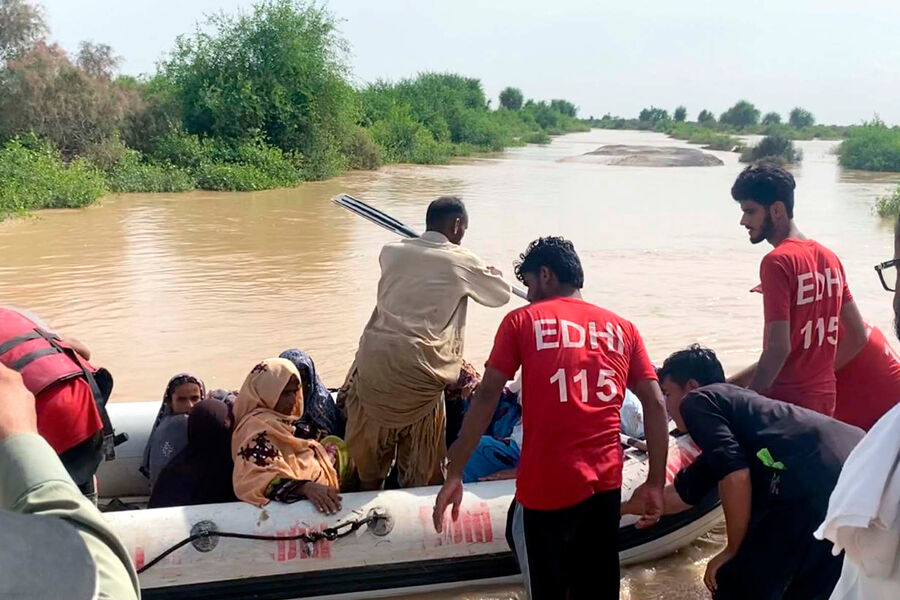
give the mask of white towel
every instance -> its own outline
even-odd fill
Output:
[[[830,498],[826,518],[814,535],[819,539],[828,539],[834,543],[833,551],[835,555],[846,549],[846,557],[860,567],[866,576],[887,578],[896,570],[897,556],[900,546],[900,403],[880,419],[850,455],[844,465],[838,482]]]

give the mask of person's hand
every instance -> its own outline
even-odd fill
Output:
[[[654,485],[646,482],[635,490],[630,501],[640,507],[640,511],[636,513],[642,515],[635,525],[639,530],[653,525],[657,523],[663,514],[664,510],[663,489],[663,485]]]
[[[341,503],[342,498],[337,489],[324,485],[313,482],[306,482],[300,489],[301,493],[316,507],[318,511],[324,514],[331,515],[340,511],[342,506]]]
[[[638,515],[642,514],[643,508],[642,503],[634,498],[622,503],[620,509],[620,515]]]
[[[433,522],[436,533],[442,533],[444,515],[448,505],[452,505],[452,510],[451,515],[454,522],[459,518],[459,511],[463,496],[463,486],[462,479],[457,476],[450,476],[446,480],[437,496],[433,512]]]
[[[517,476],[517,468],[511,468],[498,471],[489,475],[479,478],[479,481],[491,481],[504,480],[515,479]]]
[[[502,277],[503,276],[502,272],[498,269],[492,266],[488,266],[487,268],[489,272],[493,275],[498,277]]]
[[[37,424],[34,397],[26,388],[19,373],[0,364],[0,441],[17,434],[26,433],[37,433]]]
[[[719,569],[726,563],[733,558],[735,554],[726,548],[710,560],[707,566],[704,576],[704,583],[711,593],[715,593],[717,587],[716,576]]]

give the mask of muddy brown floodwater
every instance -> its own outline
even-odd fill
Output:
[[[180,371],[194,371],[212,387],[238,387],[253,363],[293,346],[310,351],[327,385],[339,387],[375,300],[379,248],[394,236],[328,202],[337,192],[349,192],[421,230],[428,201],[441,194],[459,194],[467,201],[471,224],[464,243],[506,273],[532,238],[555,233],[573,239],[586,269],[585,298],[619,312],[637,324],[655,361],[695,340],[715,348],[729,372],[756,360],[761,347],[762,297],[748,292],[758,281],[758,264],[768,245],[750,246],[729,190],[740,167],[735,153],[713,152],[724,166],[659,168],[589,164],[565,160],[610,144],[687,146],[655,133],[596,130],[557,138],[549,145],[513,149],[496,156],[448,166],[398,166],[270,192],[126,195],[107,198],[98,206],[83,210],[43,212],[34,217],[0,224],[0,302],[31,308],[60,330],[89,344],[97,361],[115,373],[115,401],[157,401],[169,376]],[[851,289],[866,318],[892,332],[890,298],[881,288],[871,266],[892,256],[892,227],[872,213],[874,198],[888,192],[898,176],[842,171],[833,154],[836,142],[799,142],[806,159],[794,172],[797,179],[796,219],[801,231],[834,249],[844,262]],[[672,557],[624,570],[624,600],[708,598],[700,581],[706,560],[722,545],[719,530]],[[465,356],[477,365],[486,359],[494,332],[505,311],[470,306]],[[452,599],[525,598],[521,588],[502,587],[432,596]]]

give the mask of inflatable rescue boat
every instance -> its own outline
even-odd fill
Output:
[[[520,579],[518,567],[506,540],[507,513],[514,495],[514,480],[467,484],[459,520],[451,523],[448,510],[443,535],[433,531],[432,510],[438,487],[343,494],[343,511],[330,517],[319,514],[309,502],[286,504],[272,503],[261,509],[243,502],[170,508],[108,512],[104,515],[124,543],[138,569],[143,599],[217,599],[382,598],[487,583],[513,582]],[[98,475],[103,502],[114,497],[129,503],[145,499],[149,492],[147,480],[137,471],[159,403],[109,404],[109,414],[118,431],[128,432],[130,440],[117,448],[117,460],[102,464]],[[640,530],[633,527],[637,517],[623,516],[619,536],[620,556],[623,566],[647,561],[675,552],[715,526],[723,516],[715,496],[692,509],[663,519],[655,526]],[[623,439],[625,450],[622,495],[625,499],[646,479],[647,455],[636,441]],[[697,456],[698,450],[688,436],[670,433],[668,479]]]

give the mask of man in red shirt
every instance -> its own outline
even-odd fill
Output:
[[[836,404],[834,418],[868,431],[880,418],[900,401],[900,359],[881,330],[869,323],[865,323],[868,338],[867,342],[857,355],[851,358],[848,363],[836,372]]]
[[[585,276],[571,241],[552,236],[532,242],[516,267],[516,275],[528,288],[529,305],[508,313],[499,327],[482,383],[472,400],[458,439],[450,449],[447,478],[434,507],[434,525],[438,532],[442,531],[445,509],[452,504],[452,518],[457,519],[463,496],[462,471],[490,422],[504,385],[522,367],[523,450],[519,467],[515,500],[510,514],[515,549],[531,598],[618,599],[619,591],[618,536],[622,474],[619,413],[626,387],[636,393],[643,406],[650,461],[648,481],[634,493],[644,513],[640,525],[654,524],[661,514],[667,447],[666,417],[657,377],[636,326],[612,312],[583,301],[580,292]]]
[[[769,242],[774,248],[760,263],[760,277],[763,290],[765,323],[763,351],[749,382],[750,388],[766,396],[809,408],[830,416],[834,413],[836,393],[835,372],[865,345],[865,331],[862,319],[847,286],[843,267],[836,255],[820,244],[803,236],[793,221],[795,181],[792,175],[774,164],[761,163],[746,168],[737,178],[732,189],[732,197],[739,202],[743,215],[741,223],[748,231],[751,243]],[[839,327],[843,332],[839,345]]]

